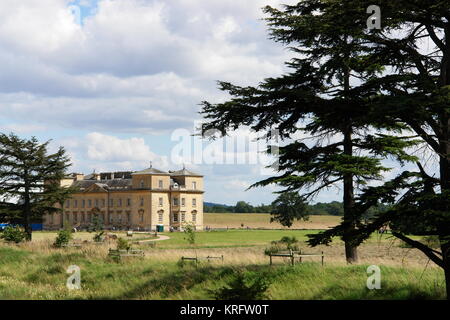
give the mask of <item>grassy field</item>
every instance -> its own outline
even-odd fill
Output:
[[[153,249],[147,243],[133,246],[145,250],[145,258],[128,258],[117,264],[107,258],[108,249],[116,246],[115,241],[99,245],[86,244],[81,248],[56,249],[51,246],[56,233],[48,232],[35,232],[33,242],[16,245],[0,243],[0,299],[213,299],[211,291],[228,283],[238,271],[266,277],[271,283],[267,292],[268,299],[411,299],[415,298],[434,299],[444,299],[443,275],[440,269],[430,262],[419,251],[406,248],[386,234],[381,237],[375,235],[360,247],[360,264],[351,266],[345,264],[344,249],[341,241],[334,241],[332,245],[309,248],[305,242],[307,233],[319,232],[314,230],[230,230],[211,232],[197,232],[195,247],[189,246],[181,233],[165,233],[172,239],[159,242]],[[300,247],[306,253],[325,252],[325,267],[321,266],[319,258],[305,258],[303,263],[293,267],[283,258],[277,259],[271,268],[268,264],[268,257],[264,255],[264,250],[272,240],[278,240],[283,236],[295,236],[300,241]],[[382,290],[370,290],[366,289],[367,265],[380,265],[382,272]],[[66,287],[67,269],[71,264],[81,267],[82,290],[69,291]],[[224,262],[203,262],[197,269],[192,265],[179,266],[181,256],[223,256]],[[93,234],[80,232],[74,234],[75,238],[87,240],[92,238]],[[135,235],[141,238],[146,235]]]
[[[212,228],[242,228],[241,224],[245,227],[254,228],[277,229],[289,229],[276,222],[270,222],[270,214],[264,213],[254,213],[250,214],[236,213],[204,213],[204,226],[208,226]],[[290,229],[326,229],[334,226],[340,223],[341,217],[337,216],[321,215],[310,216],[309,221],[295,221]]]

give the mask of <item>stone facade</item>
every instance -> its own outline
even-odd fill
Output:
[[[171,228],[178,229],[182,228],[183,223],[194,223],[197,230],[201,230],[203,226],[203,176],[185,169],[177,171],[164,172],[151,167],[137,172],[117,172],[95,173],[86,176],[74,173],[60,182],[62,186],[76,186],[78,190],[71,198],[64,203],[62,213],[49,214],[44,217],[44,230],[54,230],[62,228],[65,223],[80,229],[87,228],[95,215],[103,221],[105,229],[155,231],[158,225],[163,227],[165,232]]]

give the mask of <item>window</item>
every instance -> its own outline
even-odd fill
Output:
[[[66,214],[65,217],[66,217],[66,221],[69,222],[70,221],[70,217],[69,214]]]
[[[130,212],[127,212],[126,216],[127,220],[126,222],[129,223],[131,222],[131,216]]]
[[[195,207],[196,207],[196,200],[194,197],[192,200],[192,206]]]
[[[158,222],[161,223],[163,222],[163,211],[162,210],[158,212]]]
[[[194,182],[196,181],[192,182],[192,189],[195,190],[196,190],[196,182]]]
[[[144,206],[144,199],[142,196],[140,199],[140,206]]]
[[[192,213],[192,221],[195,222],[197,221],[197,217],[196,219],[197,214],[196,213]]]
[[[81,222],[84,223],[85,221],[85,214],[83,213],[81,213]]]
[[[129,198],[127,198],[127,206],[131,206],[131,199]]]
[[[54,222],[54,214],[50,214],[50,224],[53,224]]]
[[[106,203],[105,199],[102,199],[102,207],[105,207]]]
[[[178,213],[174,213],[173,216],[173,222],[178,222]]]
[[[181,214],[181,221],[184,222],[185,220],[185,214],[183,211]]]
[[[73,213],[73,222],[76,223],[77,223],[77,218],[78,220],[77,213]]]
[[[173,204],[174,206],[178,206],[179,204],[179,199],[177,198],[173,198]]]
[[[90,213],[88,213],[88,222],[92,222],[92,214]]]
[[[144,188],[144,180],[141,180],[140,183],[140,188]]]
[[[141,223],[144,222],[144,212],[145,211],[141,210],[139,212],[140,221]]]
[[[118,199],[118,206],[121,207],[122,207],[122,199]]]
[[[99,207],[99,200],[97,199],[95,199],[95,207]]]
[[[113,216],[112,212],[109,212],[108,215],[108,219],[109,223],[113,223]]]
[[[74,200],[74,207],[77,208],[78,206],[78,201],[76,200]]]
[[[65,205],[66,208],[69,208],[70,206],[70,200],[66,200]]]
[[[161,190],[163,187],[163,180],[159,180],[158,184],[159,182],[159,185],[158,185]]]
[[[119,223],[122,223],[122,214],[121,213],[117,213],[117,219]]]
[[[92,201],[90,198],[88,201],[88,207],[89,209],[92,205]]]
[[[161,196],[159,199],[159,206],[163,206],[163,199]]]
[[[85,201],[83,198],[82,203],[82,208],[85,208]]]
[[[181,205],[184,206],[185,206],[185,198],[181,198]]]

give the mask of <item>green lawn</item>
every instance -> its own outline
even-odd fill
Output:
[[[307,240],[306,234],[317,233],[318,231],[313,230],[230,230],[226,231],[205,231],[196,233],[196,245],[199,247],[218,247],[241,246],[249,246],[266,245],[275,240],[280,240],[283,236],[296,237],[298,241],[303,241]],[[163,248],[184,247],[188,247],[188,242],[184,239],[186,235],[182,232],[175,232],[171,233],[163,233],[171,238],[171,239],[159,242],[158,247]]]
[[[239,269],[257,277],[263,277],[271,283],[266,296],[271,299],[444,299],[443,274],[438,268],[429,269],[422,274],[423,268],[405,268],[381,266],[382,281],[380,290],[370,290],[366,289],[367,265],[346,266],[342,265],[328,265],[321,267],[319,263],[303,263],[293,267],[281,264],[273,267],[262,265],[233,266],[203,263],[197,268],[190,266],[179,267],[176,262],[165,262],[154,259],[130,260],[119,263],[114,263],[103,258],[90,255],[89,252],[79,252],[63,250],[44,253],[27,251],[15,248],[0,247],[0,299],[213,299],[210,291],[228,284]],[[67,278],[66,268],[73,263],[81,268],[81,290],[70,291],[65,286]]]

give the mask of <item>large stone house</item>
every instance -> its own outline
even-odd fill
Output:
[[[105,229],[141,230],[162,230],[167,231],[172,227],[176,230],[182,228],[183,223],[191,222],[195,225],[197,230],[201,230],[203,226],[203,176],[185,169],[166,172],[151,167],[145,170],[134,172],[127,171],[119,172],[93,173],[86,176],[82,174],[73,173],[60,182],[62,186],[75,186],[79,189],[63,204],[62,213],[47,214],[44,218],[44,229],[53,230],[62,228],[65,223],[73,227],[84,228],[91,224],[95,215],[102,221]]]

